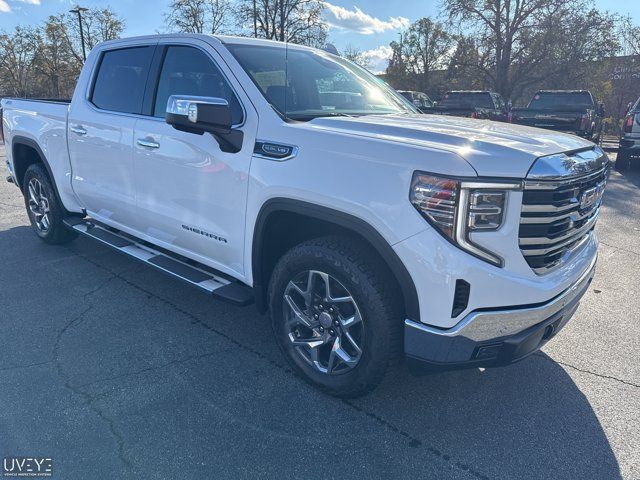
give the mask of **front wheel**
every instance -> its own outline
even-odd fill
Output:
[[[27,211],[32,227],[37,235],[45,242],[51,244],[62,244],[70,242],[77,237],[76,233],[68,229],[63,223],[63,215],[64,209],[57,199],[53,187],[46,171],[39,164],[32,164],[27,170],[24,177],[23,190]]]
[[[402,316],[400,297],[386,267],[367,246],[346,237],[325,237],[306,242],[293,248],[280,259],[273,273],[269,290],[269,309],[276,340],[290,363],[307,381],[332,394],[343,397],[355,397],[369,392],[381,381],[390,365],[396,364],[401,354]]]

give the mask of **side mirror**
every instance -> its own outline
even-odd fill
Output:
[[[627,105],[626,113],[629,113],[630,109],[631,111],[632,106],[632,102],[629,102]]]
[[[222,98],[173,95],[168,100],[165,119],[168,124],[181,131],[201,135],[206,132],[212,134],[218,141],[222,151],[236,153],[241,149],[243,136],[241,131],[232,129],[232,116],[231,109],[227,100]]]

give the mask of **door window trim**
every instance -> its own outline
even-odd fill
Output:
[[[147,88],[152,81],[153,87],[150,91],[145,87],[145,98],[143,101],[143,114],[144,118],[151,118],[164,121],[164,118],[154,116],[156,96],[164,63],[168,49],[172,47],[187,47],[196,49],[205,54],[222,76],[231,90],[242,110],[242,122],[232,125],[232,129],[238,129],[243,127],[247,120],[247,111],[241,97],[236,88],[230,80],[228,75],[212,55],[205,49],[192,43],[186,42],[168,41],[170,42],[157,44],[156,50],[151,67],[153,67],[157,54],[160,59],[157,65],[157,69],[153,74],[155,78],[152,77],[150,72],[147,82]],[[151,96],[151,102],[148,101],[147,95]]]

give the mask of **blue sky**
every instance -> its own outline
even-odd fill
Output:
[[[326,20],[330,23],[330,41],[341,50],[349,44],[369,53],[374,71],[383,69],[389,50],[389,42],[398,37],[398,32],[412,21],[424,16],[438,16],[440,0],[327,0]],[[163,29],[163,15],[166,11],[170,0],[80,0],[81,5],[87,7],[108,5],[126,19],[127,26],[125,34],[129,36],[154,33]],[[38,24],[49,15],[68,10],[77,1],[67,0],[0,0],[0,30],[9,30],[17,25]],[[640,25],[640,0],[595,0],[596,5],[600,8],[630,16]]]

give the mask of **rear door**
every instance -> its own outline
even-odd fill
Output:
[[[192,38],[188,44],[177,41],[163,40],[158,46],[159,65],[157,79],[150,79],[150,84],[155,84],[150,107],[150,115],[139,119],[136,125],[134,139],[135,176],[139,219],[136,229],[159,245],[237,277],[243,275],[243,253],[245,212],[249,170],[257,129],[257,114],[238,82],[230,73],[219,55],[210,44]],[[170,95],[186,95],[222,98],[228,101],[236,128],[242,130],[244,136],[241,151],[237,153],[223,152],[214,136],[207,133],[200,135],[177,130],[165,122],[167,101]]]
[[[136,194],[133,161],[133,143],[135,122],[142,111],[148,73],[156,45],[145,44],[124,47],[103,51],[97,62],[90,88],[85,98],[74,99],[70,108],[68,124],[68,145],[73,174],[73,189],[91,216],[110,225],[130,227],[135,224],[136,210]]]

